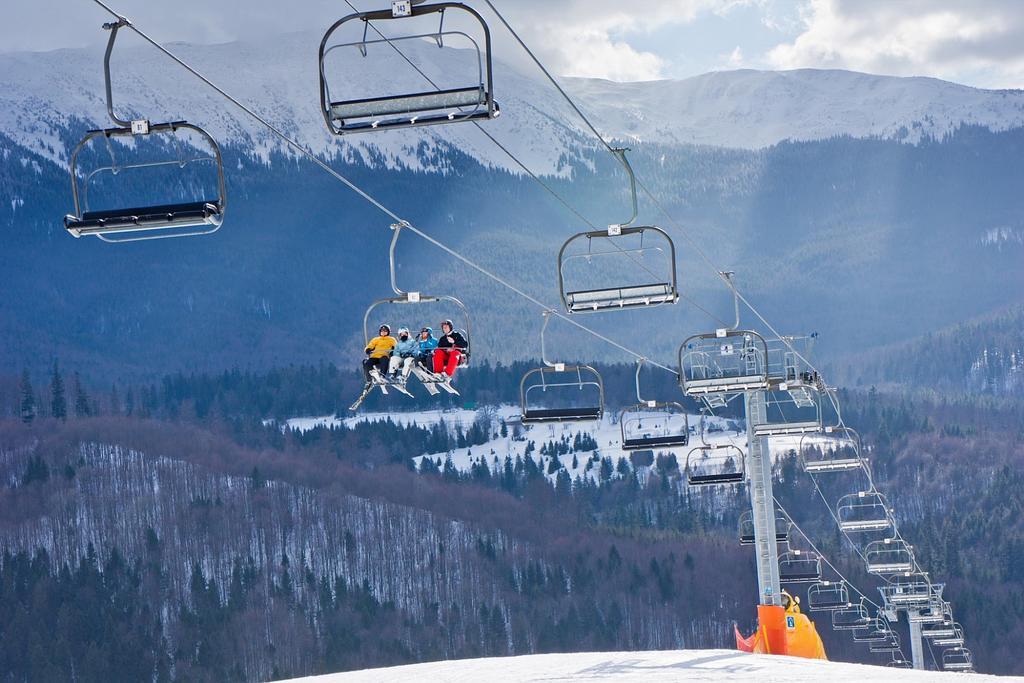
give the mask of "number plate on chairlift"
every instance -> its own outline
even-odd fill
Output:
[[[420,292],[407,292],[407,301],[411,303],[419,303],[421,299],[421,295]]]
[[[134,135],[147,135],[150,131],[150,124],[148,120],[133,120],[131,123],[131,133]]]
[[[392,16],[396,18],[401,17],[407,17],[411,15],[412,11],[412,0],[393,0],[392,5]]]
[[[728,356],[734,354],[734,348],[732,344],[722,344],[720,347],[720,355],[724,356]]]

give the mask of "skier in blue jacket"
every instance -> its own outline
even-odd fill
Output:
[[[409,329],[405,327],[401,327],[398,333],[398,340],[390,360],[388,373],[397,378],[400,367],[402,371],[401,376],[403,380],[407,379],[413,363],[419,352],[419,343],[411,337]]]
[[[422,327],[418,340],[418,349],[417,362],[429,371],[432,371],[433,364],[432,361],[433,352],[438,346],[438,340],[432,336],[432,328],[428,327]]]

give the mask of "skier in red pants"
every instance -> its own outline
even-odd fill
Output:
[[[464,336],[453,328],[452,320],[446,320],[441,323],[441,335],[438,341],[438,346],[433,355],[433,367],[435,375],[443,373],[453,377],[462,353],[468,348],[468,344]]]

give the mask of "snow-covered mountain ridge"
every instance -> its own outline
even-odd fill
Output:
[[[984,91],[930,78],[896,78],[841,71],[802,70],[783,72],[739,71],[715,72],[683,80],[619,83],[594,79],[564,78],[564,83],[606,136],[629,141],[669,145],[692,144],[755,149],[787,140],[811,140],[843,135],[886,138],[914,144],[928,137],[941,138],[966,123],[998,131],[1024,126],[1024,91]],[[327,133],[319,111],[316,51],[321,36],[308,32],[284,35],[271,42],[240,42],[215,45],[173,44],[170,49],[319,155],[376,165],[446,172],[430,148],[451,145],[488,165],[516,170],[514,164],[473,126],[467,124],[353,136],[340,143]],[[27,148],[64,165],[73,141],[69,126],[106,126],[101,51],[94,48],[0,55],[0,132]],[[156,119],[186,118],[207,128],[222,142],[250,145],[263,158],[282,148],[279,141],[166,57],[128,35],[116,50],[113,64],[115,100],[124,109]],[[495,93],[503,112],[499,119],[482,124],[537,172],[566,175],[594,149],[594,140],[549,85],[533,69],[522,71],[498,59],[495,63]],[[340,82],[361,93],[374,84],[387,93],[424,87],[409,65],[395,64],[371,49],[370,59],[348,62]],[[443,83],[465,66],[465,50],[439,50],[423,41],[402,47],[425,72]]]

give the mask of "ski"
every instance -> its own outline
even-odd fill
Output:
[[[349,408],[350,411],[357,411],[363,402],[372,390],[374,386],[372,382],[367,382],[365,385],[363,390],[357,399]]]

